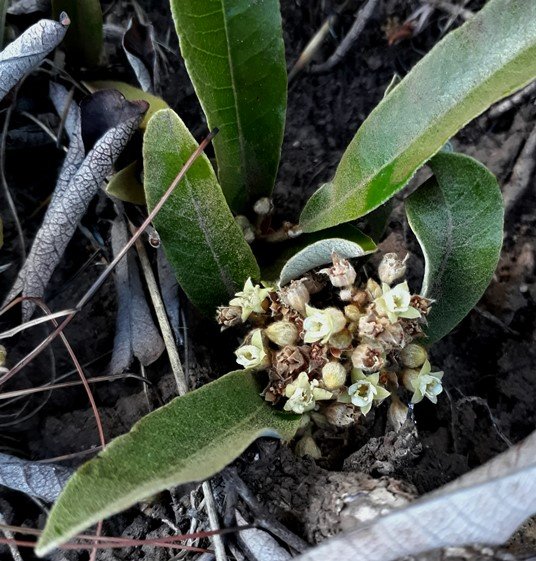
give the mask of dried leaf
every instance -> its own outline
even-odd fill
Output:
[[[164,253],[163,249],[160,247],[157,252],[157,265],[158,275],[161,293],[168,318],[174,334],[175,339],[179,344],[183,344],[183,337],[180,328],[180,317],[179,286],[172,268]]]
[[[289,561],[293,558],[289,552],[279,545],[278,541],[267,532],[261,529],[255,528],[242,531],[237,534],[238,542],[250,555],[255,561]],[[236,510],[236,520],[238,526],[246,525],[247,521]]]
[[[0,484],[9,488],[46,501],[51,502],[55,501],[61,492],[68,479],[72,474],[74,470],[61,466],[51,464],[28,461],[5,454],[0,454]]]
[[[13,0],[8,8],[7,13],[11,15],[24,15],[37,12],[45,12],[49,11],[50,5],[49,0]]]
[[[118,307],[116,325],[116,334],[110,368],[111,374],[117,374],[126,370],[130,365],[134,356],[145,366],[149,365],[159,358],[165,348],[163,340],[152,318],[142,287],[139,269],[131,252],[116,265],[115,275]],[[128,240],[127,227],[122,219],[118,218],[113,222],[111,235],[113,255],[117,255],[126,244]]]
[[[445,547],[454,547],[471,544],[503,544],[522,522],[536,513],[536,431],[524,441],[477,469],[472,471],[437,491],[422,498],[411,505],[394,511],[367,524],[360,525],[356,529],[329,540],[299,556],[298,561],[323,561],[327,559],[351,559],[355,561],[389,561]]]
[[[50,205],[34,241],[31,251],[15,285],[6,299],[8,301],[15,297],[22,289],[23,296],[42,297],[46,286],[91,200],[112,170],[114,163],[137,128],[142,118],[146,104],[138,106],[139,112],[106,132],[87,155],[82,164],[71,179],[63,191],[61,196],[56,196]],[[34,308],[33,302],[23,302],[23,320],[29,319]]]
[[[154,45],[154,30],[152,25],[144,25],[137,17],[133,17],[130,21],[127,30],[124,35],[122,44],[128,60],[143,91],[153,93],[158,79],[158,69],[156,51]]]
[[[64,15],[59,22],[44,19],[30,27],[0,53],[0,101],[13,88],[24,75],[40,64],[49,53],[58,46],[65,36],[69,22],[68,18]]]

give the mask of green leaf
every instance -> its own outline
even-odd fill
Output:
[[[140,170],[139,162],[136,161],[114,174],[106,187],[106,193],[123,201],[138,205],[146,205],[144,188],[139,179],[138,174]]]
[[[261,273],[251,250],[233,217],[207,157],[203,154],[192,166],[186,176],[154,220],[155,226],[160,235],[165,252],[183,289],[194,304],[208,315],[214,313],[216,306],[226,303],[231,295],[241,288],[248,277],[258,279]],[[171,109],[157,112],[151,120],[144,136],[144,185],[149,210],[155,206],[192,153],[197,149],[198,145],[180,118]]]
[[[157,111],[169,108],[169,106],[164,100],[157,96],[151,94],[124,82],[111,80],[101,80],[99,81],[85,81],[83,83],[92,93],[99,90],[114,89],[122,93],[127,100],[132,101],[143,100],[149,103],[149,108],[143,120],[140,125],[141,129],[145,130],[150,119]]]
[[[304,231],[316,231],[363,216],[384,202],[405,186],[416,170],[440,149],[450,137],[492,104],[532,81],[536,76],[536,1],[490,0],[483,9],[460,28],[452,32],[439,42],[379,104],[359,129],[342,158],[332,182],[323,185],[306,204],[299,221]]]
[[[262,436],[279,437],[287,441],[295,435],[300,423],[300,417],[279,411],[265,401],[259,394],[260,389],[251,371],[234,371],[213,382],[174,400],[140,420],[129,433],[113,440],[99,455],[82,466],[69,481],[52,509],[36,549],[37,555],[42,556],[101,519],[119,512],[156,493],[177,485],[209,478],[235,459],[255,440]]]
[[[66,51],[68,59],[78,64],[91,67],[99,64],[103,43],[103,17],[100,0],[52,0],[52,10],[56,20],[62,12],[66,12],[71,22],[65,41]]]
[[[206,116],[210,128],[218,127],[220,131],[214,142],[220,184],[232,209],[240,213],[261,197],[271,195],[279,162],[285,122],[287,79],[279,0],[170,0],[182,54],[190,76]]]
[[[406,200],[406,211],[409,223],[421,246],[425,259],[425,273],[421,294],[436,300],[428,318],[427,334],[431,343],[440,339],[456,326],[478,302],[491,280],[498,262],[503,239],[503,225],[504,213],[500,189],[496,179],[488,169],[474,159],[461,154],[440,152],[429,163],[435,175]]]
[[[279,277],[281,286],[315,267],[331,262],[331,252],[329,248],[323,252],[321,258],[319,252],[315,256],[317,262],[319,258],[322,262],[317,265],[304,263],[299,255],[307,256],[308,247],[321,241],[329,243],[335,239],[334,249],[347,250],[354,254],[348,257],[366,255],[375,251],[376,246],[373,240],[356,227],[350,224],[345,224],[320,232],[305,234],[282,242],[272,243],[260,243],[256,249],[256,253],[259,257],[263,279],[270,281],[276,281]],[[292,278],[288,278],[285,282],[281,282],[281,276],[283,268],[286,268],[285,278],[291,273]],[[302,267],[298,268],[297,262],[302,260]]]

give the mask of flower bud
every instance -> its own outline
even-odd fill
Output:
[[[355,368],[368,372],[376,372],[385,366],[386,360],[384,350],[382,346],[372,342],[368,343],[363,343],[357,346],[354,350],[351,357],[352,363]]]
[[[345,384],[347,375],[346,369],[344,367],[340,362],[332,361],[324,365],[322,369],[322,380],[325,387],[329,390],[334,390],[339,388]]]
[[[7,352],[4,346],[2,345],[0,345],[0,367],[4,366],[7,354]]]
[[[402,261],[396,253],[386,253],[383,257],[378,269],[378,274],[381,282],[391,285],[395,281],[403,277],[406,272],[406,267],[407,255]]]
[[[348,260],[340,258],[335,252],[332,255],[333,267],[323,269],[318,272],[328,275],[328,276],[332,285],[337,288],[344,288],[352,286],[356,279],[356,272],[355,270]]]
[[[261,197],[263,198],[258,199],[254,205],[253,209],[256,214],[260,216],[264,216],[270,214],[273,209],[273,204],[270,198],[266,197]]]
[[[313,438],[309,435],[305,435],[298,441],[295,447],[294,451],[296,455],[300,457],[309,456],[315,459],[320,459],[322,455],[321,451],[315,442]]]
[[[400,354],[400,358],[403,365],[409,368],[420,368],[428,358],[427,352],[425,348],[415,343],[411,343],[401,350]]]
[[[347,319],[352,322],[358,322],[362,314],[357,306],[353,304],[351,304],[344,307],[344,313]]]
[[[308,304],[310,299],[310,294],[305,284],[302,280],[292,280],[290,285],[281,289],[280,294],[281,300],[283,304],[297,311],[303,315],[305,315],[306,309],[306,304]]]
[[[395,394],[391,394],[392,400],[388,409],[387,416],[388,421],[396,432],[400,430],[405,423],[408,417],[409,410],[407,406],[401,402],[399,398]]]
[[[325,418],[330,425],[340,428],[345,428],[354,424],[361,413],[352,406],[342,403],[334,402],[322,409]]]
[[[375,300],[376,298],[380,298],[383,294],[382,288],[381,287],[377,282],[370,278],[367,280],[366,287],[366,291],[368,294],[371,300]]]
[[[278,321],[269,325],[265,330],[265,334],[270,341],[281,347],[295,344],[298,338],[298,329],[295,324],[288,321]]]
[[[352,335],[348,329],[343,329],[343,330],[331,336],[328,342],[331,348],[342,350],[347,349],[352,343]]]
[[[405,388],[412,392],[414,391],[414,382],[418,379],[419,375],[419,369],[405,368],[401,374],[402,378],[402,382]]]

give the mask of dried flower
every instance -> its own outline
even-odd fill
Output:
[[[382,346],[371,341],[358,345],[354,350],[351,357],[352,363],[355,368],[368,372],[376,372],[380,370],[385,366],[386,360],[385,352]]]
[[[395,281],[403,277],[406,272],[406,263],[409,253],[402,261],[396,253],[386,253],[383,257],[378,269],[378,275],[383,284],[384,283],[390,285]]]
[[[383,331],[377,335],[376,340],[382,344],[386,350],[400,349],[405,347],[407,343],[413,339],[405,331],[403,325],[399,322],[390,324],[386,318],[382,318],[386,321]],[[402,320],[406,322],[410,320]]]
[[[355,410],[353,406],[345,403],[334,402],[329,404],[322,409],[325,418],[329,424],[339,428],[343,428],[354,425],[361,412]]]
[[[245,368],[251,368],[258,369],[267,366],[269,362],[269,357],[264,346],[262,331],[261,329],[254,329],[251,334],[249,343],[241,346],[235,352],[236,358],[237,356],[236,362]]]
[[[241,292],[237,292],[234,298],[230,302],[230,306],[239,306],[242,310],[241,319],[244,323],[252,313],[264,313],[263,303],[265,301],[272,289],[270,288],[263,288],[259,285],[254,285],[249,277],[245,283],[244,288]]]
[[[324,386],[329,390],[334,390],[338,389],[344,385],[346,381],[347,373],[345,368],[340,362],[336,361],[331,361],[323,366],[322,371],[322,381]]]
[[[370,301],[375,300],[383,295],[382,289],[378,283],[374,279],[368,278],[366,285],[366,293]]]
[[[367,376],[359,369],[352,370],[352,381],[354,382],[347,390],[353,404],[360,408],[361,412],[365,415],[369,412],[372,406],[375,401],[380,402],[391,394],[379,384],[379,373],[375,373]]]
[[[308,359],[305,347],[286,346],[280,351],[275,354],[275,358],[274,365],[276,373],[282,378],[286,378],[306,369],[308,363]]]
[[[303,279],[299,280],[295,280],[291,281],[290,285],[283,288],[279,291],[280,297],[283,304],[297,311],[303,315],[306,313],[306,306],[310,300],[310,293]]]
[[[400,353],[400,358],[403,365],[409,368],[418,368],[422,366],[427,359],[428,355],[426,349],[420,345],[415,343],[411,343],[404,348]]]
[[[425,396],[434,403],[437,403],[437,397],[443,390],[441,381],[444,373],[442,371],[438,372],[431,372],[431,367],[430,362],[426,360],[420,370],[412,369],[405,369],[403,372],[403,382],[407,389],[414,392],[411,401],[418,404]]]
[[[216,321],[222,326],[222,330],[236,325],[241,323],[242,308],[238,306],[220,306],[217,310]]]
[[[311,343],[320,341],[323,344],[327,343],[331,336],[339,332],[346,326],[346,319],[340,309],[331,307],[322,310],[306,305],[306,318],[303,323],[304,333],[304,343]]]
[[[298,338],[298,328],[292,323],[288,321],[278,321],[269,325],[265,330],[265,334],[270,341],[281,347],[295,344]]]
[[[407,406],[401,402],[401,401],[395,393],[391,395],[391,402],[388,410],[387,417],[388,421],[397,433],[405,423],[408,417],[409,410]]]
[[[382,296],[376,298],[374,302],[377,310],[388,317],[391,323],[395,323],[398,318],[416,319],[420,317],[421,313],[415,308],[410,305],[411,296],[407,282],[403,282],[391,288],[385,282],[382,286]]]
[[[302,414],[307,411],[314,409],[317,400],[324,400],[332,398],[332,393],[324,389],[318,388],[318,380],[314,380],[310,381],[306,373],[301,372],[296,381],[288,385],[285,390],[285,394],[288,399],[284,406],[284,410],[293,412],[298,414]]]
[[[327,274],[332,285],[337,288],[343,288],[352,286],[356,279],[356,272],[355,270],[348,260],[340,258],[339,255],[334,252],[332,256],[333,267],[323,269],[319,271],[322,274]]]

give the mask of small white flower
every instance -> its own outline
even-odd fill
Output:
[[[321,342],[323,344],[327,343],[331,336],[343,330],[346,325],[347,320],[341,310],[334,308],[327,308],[322,310],[306,305],[306,318],[303,323],[304,333],[305,331],[304,340],[305,343]]]
[[[331,392],[317,387],[318,385],[318,380],[314,380],[310,381],[306,373],[302,372],[294,382],[288,385],[285,389],[285,394],[288,399],[284,406],[284,410],[293,412],[298,414],[302,414],[315,408],[316,400],[325,400],[330,399],[334,396]]]
[[[390,322],[394,323],[400,318],[415,319],[421,317],[421,313],[415,308],[410,305],[411,295],[406,281],[391,288],[384,282],[382,286],[382,295],[374,300],[375,304],[378,311],[387,316]]]
[[[361,412],[365,415],[369,412],[372,406],[375,401],[380,402],[391,394],[379,384],[379,373],[375,373],[367,376],[359,369],[353,369],[352,374],[352,381],[355,381],[347,390],[353,404],[360,408]]]
[[[272,290],[271,288],[263,288],[259,285],[254,285],[249,277],[245,283],[244,288],[241,292],[237,292],[234,298],[230,302],[230,306],[239,306],[242,310],[241,319],[244,323],[252,313],[264,313],[265,309],[261,306]]]
[[[410,384],[414,392],[411,401],[414,403],[419,403],[425,397],[435,404],[437,401],[437,397],[443,390],[442,383],[441,381],[444,374],[442,371],[436,372],[431,372],[431,367],[430,362],[426,360],[423,365],[417,376],[410,378]]]
[[[262,337],[262,332],[260,329],[256,329],[252,332],[249,344],[243,345],[235,351],[236,358],[236,362],[245,368],[252,368],[257,369],[266,365],[267,363],[268,356],[265,349]]]

